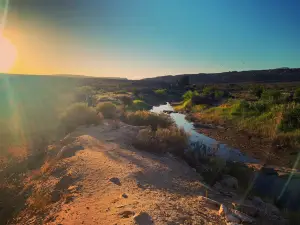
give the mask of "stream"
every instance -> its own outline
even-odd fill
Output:
[[[224,160],[246,163],[256,163],[260,162],[256,159],[245,154],[239,150],[230,147],[225,144],[220,143],[214,139],[213,139],[198,132],[196,130],[192,122],[189,121],[185,119],[185,115],[180,113],[179,113],[174,112],[170,113],[171,118],[175,121],[175,123],[178,127],[182,127],[186,132],[190,134],[190,141],[191,143],[196,142],[200,142],[204,144],[213,149],[216,149],[215,154],[220,157],[226,159]],[[165,110],[170,111],[174,111],[173,107],[168,103],[165,103],[167,104],[156,106],[152,106],[154,107],[150,110],[155,113],[161,113]]]

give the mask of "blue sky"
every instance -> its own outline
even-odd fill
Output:
[[[27,46],[31,46],[30,51],[31,57],[35,53],[39,56],[42,66],[37,70],[31,65],[26,67],[26,51],[20,52],[21,58],[18,63],[22,63],[22,67],[15,66],[15,71],[27,73],[62,73],[83,74],[97,76],[124,76],[130,78],[139,78],[169,74],[215,72],[234,70],[258,69],[282,67],[300,67],[300,0],[200,0],[89,0],[51,0],[15,0],[11,5],[10,15],[7,30],[18,30],[19,35],[24,36]],[[44,42],[38,44],[32,36]],[[43,49],[44,55],[37,53],[39,49]]]

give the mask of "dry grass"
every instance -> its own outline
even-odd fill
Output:
[[[117,109],[116,105],[110,102],[102,102],[104,103],[99,103],[96,107],[97,112],[103,113],[101,114],[105,117],[103,118],[112,119],[113,119],[117,117]]]
[[[157,131],[152,131],[150,128],[141,130],[138,135],[134,144],[134,145],[140,149],[160,153],[164,153],[169,152],[178,155],[183,156],[184,152],[188,145],[188,136],[183,129],[180,129],[174,126],[167,128],[158,128]]]
[[[162,114],[158,114],[147,111],[137,111],[135,112],[127,112],[124,119],[126,123],[137,126],[151,126],[153,130],[155,130],[160,127],[161,128],[166,128],[172,125],[174,122],[168,115]]]
[[[81,125],[84,125],[99,124],[102,122],[103,116],[95,111],[94,109],[87,106],[83,103],[75,103],[67,108],[65,112],[62,114],[61,119],[61,123],[66,131],[71,131],[75,129],[77,127]]]

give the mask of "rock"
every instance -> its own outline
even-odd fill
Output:
[[[232,203],[233,207],[241,212],[242,212],[250,216],[255,217],[258,215],[259,211],[259,209],[252,205],[240,204],[236,203]]]
[[[152,225],[153,223],[151,216],[147,213],[145,212],[141,212],[139,213],[135,216],[134,216],[133,220],[134,218],[134,223],[138,225]]]
[[[128,198],[128,195],[124,193],[121,195],[123,198]]]
[[[128,218],[135,215],[136,214],[132,211],[127,210],[120,212],[119,215],[121,218]]]
[[[51,202],[56,203],[54,202],[58,202],[61,198],[61,192],[57,190],[54,190],[51,194]]]
[[[261,207],[265,205],[265,203],[260,197],[256,197],[256,195],[252,200],[253,205],[257,207]]]
[[[221,204],[220,208],[218,213],[219,213],[220,216],[226,216],[228,214],[228,210],[226,206],[222,204]]]
[[[228,214],[224,217],[226,218],[226,222],[236,223],[240,223],[240,219],[231,214]]]
[[[237,210],[231,210],[234,216],[238,218],[243,222],[250,223],[254,223],[255,221],[255,219]]]
[[[197,199],[200,199],[198,200],[207,204],[207,205],[217,210],[220,208],[221,203],[218,202],[214,200],[207,198],[203,196],[201,196]]]
[[[225,175],[221,181],[221,183],[223,186],[232,188],[237,189],[238,187],[238,180],[236,178],[229,175]]]
[[[270,203],[266,203],[265,206],[265,211],[267,215],[271,215],[280,216],[280,214],[281,214],[279,209],[277,207]]]
[[[119,178],[114,177],[112,178],[111,178],[108,180],[115,184],[121,186],[121,182],[120,182]]]

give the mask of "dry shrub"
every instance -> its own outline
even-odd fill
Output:
[[[152,130],[157,130],[157,128],[166,128],[172,125],[174,122],[168,115],[162,114],[158,114],[147,111],[137,111],[135,112],[127,112],[125,115],[125,122],[132,125],[139,126],[151,126]]]
[[[29,196],[28,202],[30,206],[31,207],[36,210],[42,210],[46,208],[51,202],[51,199],[50,190],[44,189],[46,190],[35,190],[30,197]]]
[[[108,119],[112,119],[116,118],[117,114],[117,109],[116,105],[110,102],[102,102],[104,103],[99,103],[96,108],[97,112],[98,112],[102,113],[103,117]]]
[[[184,152],[188,145],[188,136],[184,130],[175,126],[172,126],[168,128],[159,128],[155,131],[149,128],[141,130],[138,134],[136,140],[134,144],[137,148],[153,152],[162,153],[170,152],[176,155],[183,156]]]
[[[103,118],[101,114],[97,114],[97,113],[94,109],[87,106],[86,104],[82,103],[75,103],[67,108],[65,112],[62,114],[61,118],[61,122],[64,127],[66,131],[71,131],[75,129],[77,127],[81,125],[87,125],[96,124],[96,125],[101,123]]]

